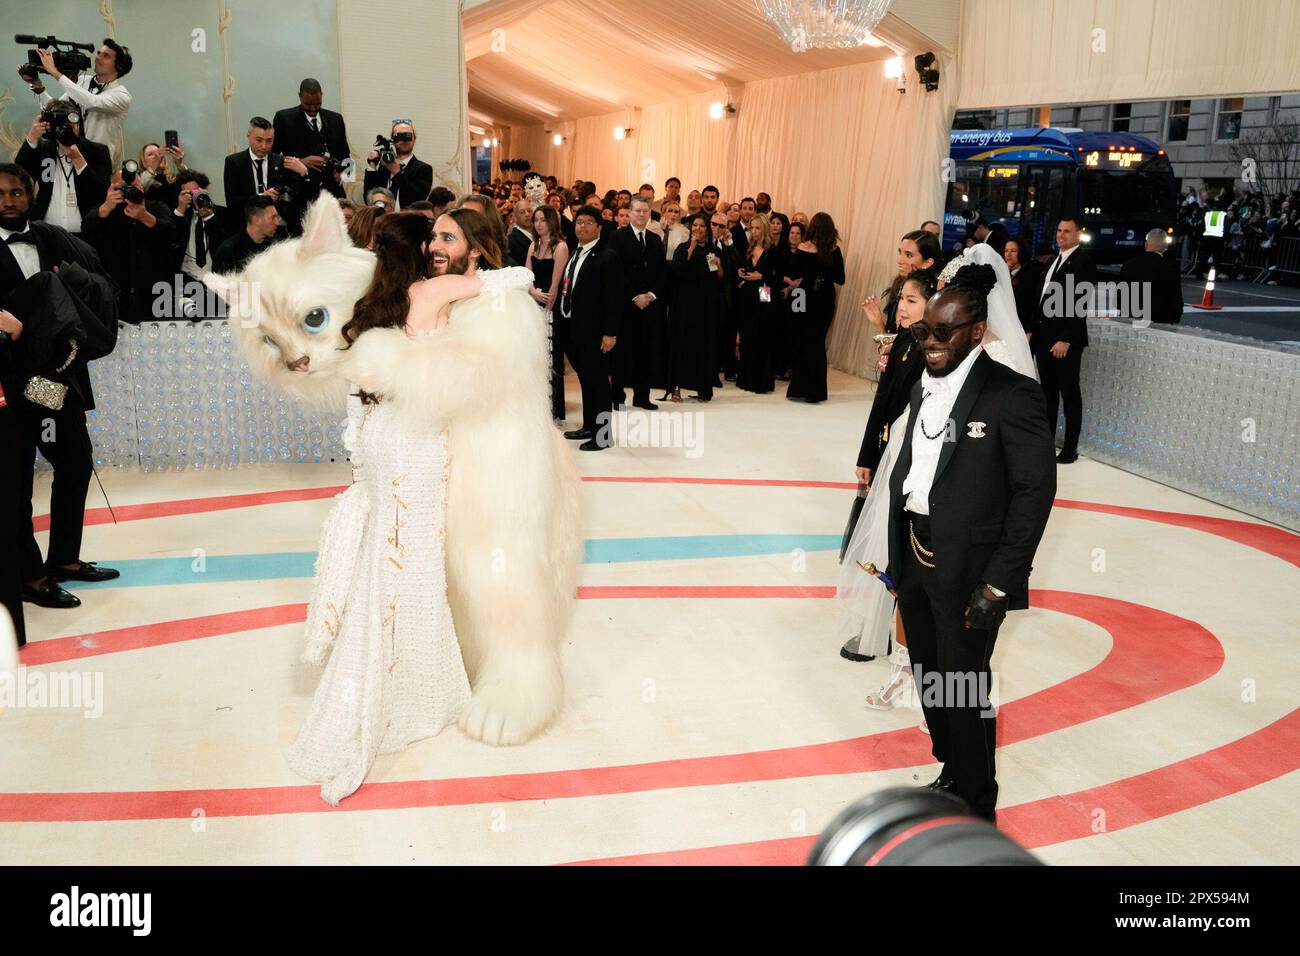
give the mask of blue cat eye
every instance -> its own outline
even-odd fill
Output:
[[[329,316],[328,309],[321,307],[317,307],[307,312],[302,321],[303,327],[309,334],[314,334],[324,330],[329,325]]]

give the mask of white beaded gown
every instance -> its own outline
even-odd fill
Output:
[[[327,664],[304,723],[288,755],[289,766],[300,776],[321,784],[321,798],[334,806],[359,788],[378,754],[395,752],[454,723],[471,693],[446,594],[444,535],[448,460],[446,430],[423,422],[418,431],[402,429],[390,403],[365,404],[354,394],[349,396],[344,443],[351,453],[353,484],[338,496],[321,532],[314,587],[308,609],[306,661]]]

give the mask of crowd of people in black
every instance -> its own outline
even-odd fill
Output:
[[[1204,278],[1212,264],[1219,278],[1260,280],[1270,284],[1300,285],[1300,189],[1268,194],[1257,191],[1236,192],[1225,190],[1216,195],[1203,188],[1199,190],[1189,189],[1181,194],[1175,236],[1180,245],[1180,265],[1184,275]],[[1221,217],[1211,228],[1206,215],[1221,213]]]

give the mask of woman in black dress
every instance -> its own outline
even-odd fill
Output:
[[[569,255],[558,213],[553,207],[546,205],[535,209],[532,218],[534,240],[530,246],[525,265],[535,275],[530,294],[546,312],[550,345],[551,371],[551,403],[553,420],[558,424],[565,420],[564,367],[563,344],[554,333],[553,308],[557,300],[559,287]]]
[[[740,288],[740,363],[737,381],[738,388],[760,394],[772,392],[776,386],[773,365],[774,318],[777,307],[774,294],[775,277],[775,250],[772,246],[772,231],[767,215],[755,214],[748,225],[748,252],[738,272],[742,284]]]
[[[672,300],[669,318],[670,344],[668,393],[663,400],[681,402],[680,387],[696,391],[696,399],[707,402],[711,400],[715,378],[713,346],[717,321],[723,306],[721,263],[709,236],[709,227],[703,216],[691,221],[690,242],[679,245],[670,264],[672,283]]]
[[[827,376],[826,337],[834,317],[836,298],[836,286],[845,282],[845,271],[838,233],[831,217],[826,212],[818,212],[810,220],[806,238],[798,247],[795,254],[795,270],[801,278],[803,312],[792,294],[792,306],[794,357],[786,397],[791,400],[802,400],[812,404],[819,403],[827,399]]]
[[[802,281],[796,270],[796,250],[804,239],[805,227],[801,222],[793,221],[788,224],[777,267],[778,290],[780,294],[776,324],[777,380],[789,381],[794,352],[794,322],[793,305],[795,301],[794,289],[800,287]]]

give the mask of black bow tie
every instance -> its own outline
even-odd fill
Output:
[[[36,241],[33,235],[29,232],[15,233],[11,234],[6,241],[10,245],[21,243],[28,243],[34,246],[37,245]]]
[[[95,93],[101,92],[105,86],[95,79],[91,79],[88,85],[90,92]]]

